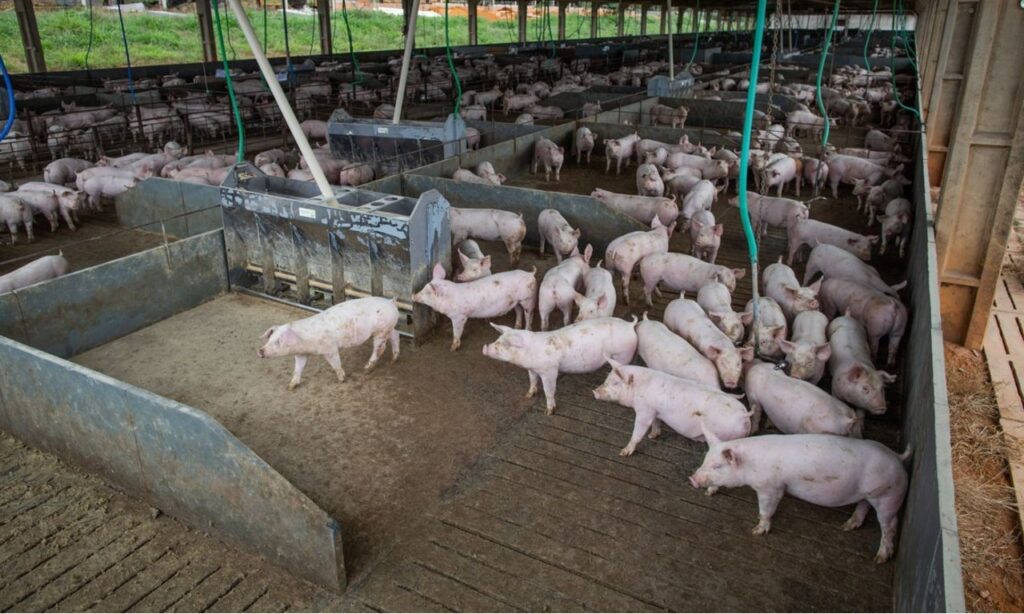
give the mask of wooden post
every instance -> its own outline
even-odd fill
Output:
[[[594,1],[591,5],[591,13],[590,36],[592,38],[597,38],[598,34],[598,24],[600,16],[600,3]]]
[[[618,4],[617,17],[617,36],[624,36],[625,14],[628,7],[627,3],[621,0],[620,0]]]
[[[46,72],[44,54],[33,6],[31,0],[15,0],[14,5],[29,72],[37,73]]]
[[[559,1],[557,7],[558,10],[557,15],[557,36],[559,40],[566,40],[566,26],[568,2],[564,1]]]
[[[317,6],[318,22],[320,34],[320,42],[321,54],[329,56],[333,54],[333,43],[331,21],[331,8],[332,0],[317,0]]]
[[[668,4],[661,7],[660,13],[659,28],[659,33],[663,35],[667,34],[668,14]]]
[[[208,63],[217,61],[218,56],[212,16],[211,0],[196,0],[195,4],[204,61]]]
[[[640,30],[640,36],[646,36],[647,32],[647,19],[649,7],[646,3],[641,5]]]
[[[468,0],[468,40],[470,45],[478,45],[478,8],[479,0]]]
[[[962,5],[956,0],[945,0],[933,6],[930,21],[934,31],[922,60],[921,69],[926,73],[922,78],[922,105],[925,109],[928,126],[927,136],[929,177],[932,187],[942,183],[955,117],[956,105],[964,80],[966,51],[977,14],[976,5]]]
[[[959,66],[963,75],[954,107],[949,111],[943,106],[954,101],[943,94],[939,105],[931,110],[934,118],[951,112],[954,127],[943,174],[942,189],[936,223],[936,234],[943,332],[946,339],[978,350],[982,345],[1015,209],[1022,196],[1024,177],[1024,98],[1019,95],[1024,89],[1024,44],[1024,12],[1017,2],[976,2],[966,47],[951,50],[946,62],[946,75]]]
[[[519,42],[524,44],[527,40],[527,29],[528,7],[528,3],[524,0],[520,0],[517,2],[518,8],[517,17]]]

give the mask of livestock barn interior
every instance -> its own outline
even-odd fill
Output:
[[[0,157],[0,529],[0,608],[19,611],[609,611],[702,610],[959,611],[982,608],[961,559],[943,340],[977,350],[982,345],[1024,176],[1023,10],[1016,1],[886,0],[508,4],[518,42],[478,45],[479,2],[422,9],[418,0],[403,2],[405,49],[361,52],[333,34],[350,7],[316,2],[321,55],[267,58],[239,0],[189,2],[175,10],[196,11],[205,62],[48,72],[33,2],[14,1],[29,72],[4,74]],[[468,16],[468,46],[417,46],[417,22],[457,9]],[[229,62],[220,22],[230,14],[243,57]],[[568,39],[567,14],[590,16],[590,38]],[[616,36],[599,37],[598,19],[609,12],[618,20]],[[626,17],[637,12],[639,33],[627,34]],[[524,310],[530,332],[512,331]]]

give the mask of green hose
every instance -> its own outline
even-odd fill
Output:
[[[829,50],[832,38],[838,19],[840,0],[835,0],[830,24],[821,54],[816,80],[816,100],[817,106],[823,118],[824,127],[823,131],[821,147],[823,152],[829,139],[830,127],[829,118],[825,109],[821,94],[822,75]]]
[[[758,256],[758,247],[750,220],[747,198],[747,189],[750,148],[756,97],[756,92],[765,24],[766,6],[766,0],[758,0],[757,18],[743,126],[740,157],[740,165],[738,179],[738,197],[741,222],[746,240],[751,263],[754,287],[754,292],[757,293],[756,282]]]
[[[215,24],[217,33],[227,88],[232,109],[239,134],[239,141],[237,155],[237,159],[239,163],[245,161],[245,137],[244,126],[238,106],[232,81],[221,24],[218,6],[219,0],[215,0],[211,3],[213,8]]]
[[[917,118],[920,123],[921,117],[916,108],[909,107],[903,103],[899,94],[899,90],[896,85],[895,76],[895,46],[896,36],[892,41],[890,57],[890,71],[892,82],[893,90],[895,94],[895,100],[901,108],[912,113]],[[901,34],[899,38],[903,43],[909,58],[910,54],[909,46],[902,36],[903,28],[905,21],[901,21],[900,27]],[[897,0],[895,7],[902,15],[902,2]],[[911,60],[915,73],[915,78],[917,74],[917,66],[913,59]]]
[[[448,64],[456,87],[457,93],[453,115],[458,115],[461,107],[462,89],[461,81],[454,65],[449,37],[449,21],[448,10],[449,0],[445,0],[445,11],[444,20],[445,42],[446,52]]]
[[[700,38],[700,20],[699,16],[700,6],[700,0],[697,0],[693,15],[695,23],[695,30],[696,36],[694,40],[694,47],[689,62],[687,63],[687,67],[691,66],[694,62],[698,49]]]
[[[352,90],[354,96],[356,92],[356,87],[364,81],[364,77],[354,52],[353,43],[347,9],[346,0],[342,0],[342,16],[345,24],[346,32],[349,48],[350,59],[353,65],[353,72],[355,79],[352,84]]]
[[[872,67],[868,58],[868,50],[870,42],[875,26],[878,4],[879,0],[874,0],[874,2],[870,24],[863,50],[863,54],[865,66],[869,73],[872,72]]]

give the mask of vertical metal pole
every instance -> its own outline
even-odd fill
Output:
[[[649,5],[645,4],[641,4],[640,30],[640,36],[646,36],[647,30],[647,20]]]
[[[668,32],[668,54],[669,70],[670,84],[674,79],[674,54],[673,33],[671,13],[671,0],[665,0],[665,6],[663,10],[663,15],[667,14]],[[682,13],[686,9],[680,9],[680,16]]]
[[[566,40],[566,27],[568,2],[559,1],[557,7],[558,10],[557,15],[557,36],[559,40]]]
[[[527,41],[528,3],[524,0],[519,0],[518,5],[517,19],[518,25],[518,35],[520,43],[524,43]]]
[[[478,10],[479,0],[468,0],[468,16],[468,40],[470,45],[478,45]]]
[[[395,105],[395,112],[393,118],[393,124],[399,123],[405,100],[405,96],[412,55],[415,45],[415,38],[419,0],[412,0],[407,18],[406,37],[397,95]]]
[[[596,38],[598,33],[598,23],[599,19],[600,3],[594,2],[591,6],[590,38]]]
[[[321,54],[329,56],[333,54],[333,43],[331,21],[331,8],[332,0],[317,0],[317,4],[318,22],[320,34],[320,44]]]
[[[617,11],[617,36],[624,36],[625,14],[627,7],[628,9],[628,4],[620,0],[618,4]]]
[[[664,35],[667,33],[668,6],[668,2],[666,2],[666,6],[661,10],[660,17],[659,30],[659,34]]]
[[[15,0],[15,9],[29,72],[46,72],[46,68],[42,45],[33,6],[31,0]]]

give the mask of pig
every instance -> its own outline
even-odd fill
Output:
[[[563,313],[563,325],[568,326],[571,320],[572,308],[577,290],[589,270],[589,262],[592,255],[592,248],[589,244],[582,255],[575,249],[574,255],[547,271],[540,285],[538,295],[538,310],[540,318],[540,331],[548,331],[550,313],[557,308]]]
[[[260,171],[269,176],[280,177],[286,177],[287,175],[286,171],[279,164],[271,162],[262,165],[258,167]]]
[[[713,183],[707,180],[701,180],[690,189],[683,200],[681,211],[684,228],[688,228],[691,218],[698,212],[704,210],[710,210],[717,197],[718,193]]]
[[[731,292],[727,286],[716,280],[702,284],[697,293],[697,303],[704,310],[711,321],[732,341],[736,344],[742,342],[745,333],[744,322],[749,322],[751,317],[750,312],[737,313],[733,310]]]
[[[108,197],[112,198],[122,193],[135,186],[138,180],[133,176],[128,177],[120,175],[101,175],[90,178],[84,182],[82,190],[88,197],[89,205],[96,210],[101,210],[101,197]]]
[[[500,185],[507,181],[507,177],[503,174],[496,172],[492,164],[488,160],[480,163],[474,168],[474,172],[480,177],[488,181],[494,185]]]
[[[831,318],[838,313],[844,313],[853,317],[865,326],[868,336],[872,356],[878,355],[881,338],[888,336],[888,351],[886,364],[889,368],[895,365],[896,354],[907,324],[908,316],[907,309],[900,300],[853,281],[826,278],[821,286],[820,297],[823,312]]]
[[[786,357],[791,377],[817,384],[823,376],[826,362],[830,358],[832,351],[826,337],[826,329],[829,320],[822,312],[815,310],[799,312],[793,320],[791,340],[780,340],[779,344]]]
[[[621,174],[621,170],[623,159],[627,168],[629,168],[633,154],[635,148],[640,139],[638,133],[634,133],[617,139],[605,139],[606,173],[610,172],[612,162],[614,159],[616,166],[616,175]]]
[[[663,320],[668,329],[684,339],[714,364],[723,386],[727,388],[735,388],[739,383],[742,373],[742,363],[754,359],[754,349],[749,346],[739,348],[735,347],[731,339],[724,334],[708,317],[698,303],[681,297],[669,303],[665,310]]]
[[[584,277],[584,285],[586,289],[586,294],[575,293],[574,301],[578,309],[577,322],[603,317],[609,317],[613,315],[617,297],[612,275],[608,270],[604,269],[599,261],[597,265],[589,270]]]
[[[900,259],[905,256],[905,247],[910,235],[911,204],[909,200],[902,198],[892,199],[886,206],[885,214],[877,217],[882,226],[882,242],[879,254],[884,254],[890,240],[894,242],[894,247],[898,247]]]
[[[536,304],[537,284],[534,272],[510,271],[493,274],[487,277],[464,283],[456,283],[445,279],[447,273],[440,263],[434,266],[432,280],[412,296],[413,301],[427,306],[451,318],[453,329],[452,351],[457,351],[461,344],[461,337],[468,318],[495,318],[516,309],[516,328],[522,325],[529,329]]]
[[[535,175],[539,165],[543,165],[545,172],[545,180],[550,181],[551,170],[554,170],[555,180],[560,181],[560,170],[564,160],[564,147],[559,146],[552,141],[546,138],[541,138],[535,143],[533,161],[531,172]]]
[[[792,265],[801,248],[806,245],[812,247],[821,244],[829,244],[845,250],[865,261],[870,260],[872,248],[880,238],[876,235],[862,235],[831,224],[809,219],[798,219],[787,228],[788,252],[787,264]]]
[[[534,104],[526,106],[525,111],[529,113],[537,119],[551,119],[555,120],[564,118],[565,112],[560,107],[551,105],[552,106],[545,106]]]
[[[664,284],[670,291],[695,293],[706,283],[717,281],[726,285],[730,292],[735,291],[736,281],[745,275],[745,269],[736,269],[704,262],[692,256],[662,250],[662,252],[647,256],[640,263],[640,271],[644,286],[644,295],[648,305],[652,305],[651,295],[659,284]]]
[[[17,244],[18,225],[24,225],[28,243],[34,242],[33,223],[33,212],[32,208],[24,204],[18,198],[4,194],[0,196],[0,221],[9,229],[11,236],[11,245]]]
[[[699,170],[687,167],[683,167],[674,171],[666,169],[662,174],[663,181],[665,182],[667,196],[673,196],[685,198],[692,189],[703,180]]]
[[[787,228],[792,225],[799,219],[809,219],[809,210],[805,204],[795,200],[765,196],[748,191],[748,210],[750,217],[750,221],[759,238],[763,237],[769,226]],[[729,200],[731,205],[738,206],[738,197],[734,197]]]
[[[780,341],[788,337],[788,325],[784,314],[778,303],[773,298],[761,296],[758,303],[757,322],[748,330],[748,343],[752,344],[756,342],[759,356],[776,359],[783,357],[784,353],[780,345]],[[751,313],[751,321],[744,324],[750,324],[754,318],[754,304],[752,298],[746,305],[745,312]]]
[[[865,136],[865,148],[872,151],[885,152],[899,151],[899,146],[896,138],[892,137],[877,129],[871,129]]]
[[[868,226],[874,225],[879,211],[884,209],[884,205],[894,199],[902,197],[903,193],[903,185],[898,179],[889,179],[876,186],[868,185],[866,181],[856,180],[852,193],[858,197],[858,210],[863,207],[869,215]]]
[[[803,134],[812,133],[819,141],[824,130],[825,119],[809,111],[800,110],[796,110],[789,113],[786,118],[786,131],[785,135],[788,137],[795,137]],[[835,126],[835,119],[830,119],[830,125]]]
[[[465,140],[467,149],[472,150],[476,150],[479,148],[481,141],[481,132],[476,128],[470,127],[466,127],[465,132]]]
[[[577,164],[581,164],[581,158],[585,153],[588,166],[591,162],[591,155],[598,137],[598,133],[593,133],[588,127],[584,126],[577,129],[574,136],[574,149],[576,156]]]
[[[502,240],[509,252],[511,264],[516,265],[521,254],[522,242],[526,234],[526,225],[521,214],[492,209],[471,209],[450,207],[450,226],[453,244],[457,244],[468,238],[490,241]]]
[[[119,168],[126,169],[136,162],[146,157],[149,154],[143,153],[133,153],[118,157],[109,157],[105,156],[101,157],[96,166],[108,166],[114,168]]]
[[[801,176],[798,171],[798,161],[792,158],[787,156],[776,161],[764,169],[764,182],[761,189],[767,191],[776,186],[777,197],[781,197],[783,190],[788,183],[795,182],[796,186],[795,192],[798,196],[800,192]]]
[[[707,430],[724,441],[747,437],[751,430],[751,415],[738,399],[713,387],[704,386],[651,368],[625,365],[613,359],[608,360],[612,368],[602,385],[593,391],[596,400],[613,402],[634,409],[635,419],[630,441],[618,454],[624,457],[631,456],[648,431],[651,439],[658,438],[663,423],[682,436],[699,441],[704,439],[703,431]]]
[[[516,117],[514,124],[516,125],[534,125],[535,120],[534,116],[528,113],[523,113]]]
[[[48,183],[63,185],[69,184],[75,181],[77,173],[94,166],[92,162],[86,160],[74,158],[60,158],[51,162],[44,168],[43,175],[43,180]]]
[[[501,99],[504,94],[496,84],[490,91],[478,92],[475,96],[475,103],[487,107],[489,107],[494,104],[497,100]]]
[[[598,100],[597,102],[587,102],[583,104],[581,112],[581,117],[591,117],[601,112],[602,108],[601,104]]]
[[[814,384],[788,376],[773,364],[756,360],[746,364],[743,388],[754,415],[755,431],[762,411],[779,431],[786,434],[804,434],[813,433],[846,436],[858,439],[862,437],[863,423],[863,414],[855,411]]]
[[[704,356],[687,341],[672,331],[663,323],[648,319],[646,313],[636,327],[638,342],[638,354],[649,368],[664,372],[715,389],[720,389],[719,376],[714,363]]]
[[[614,193],[597,187],[590,195],[607,206],[618,211],[627,216],[649,225],[655,217],[663,226],[671,226],[679,216],[679,207],[673,198],[642,196]]]
[[[690,142],[687,135],[684,134],[675,144],[659,141],[652,139],[642,139],[638,141],[634,148],[638,161],[642,161],[645,156],[656,151],[663,149],[665,150],[663,154],[657,154],[662,164],[669,154],[674,153],[694,153],[698,147]]]
[[[838,187],[840,183],[855,184],[857,180],[863,180],[869,185],[877,185],[886,178],[891,178],[903,170],[902,164],[893,169],[886,168],[869,160],[853,156],[833,155],[828,158],[829,173],[828,178],[833,197],[838,199]]]
[[[708,210],[701,210],[694,214],[690,221],[690,227],[692,250],[693,255],[711,264],[715,263],[720,246],[724,228],[723,224],[717,224],[714,215]]]
[[[527,397],[533,397],[537,391],[537,379],[541,380],[546,400],[546,415],[552,415],[556,408],[555,398],[558,373],[591,373],[603,367],[609,358],[625,363],[633,361],[637,347],[637,337],[633,323],[616,318],[607,317],[582,321],[555,331],[545,332],[533,332],[513,329],[506,326],[491,324],[500,334],[499,339],[483,347],[484,356],[519,366],[528,370],[530,385]]]
[[[828,362],[829,371],[832,375],[832,394],[853,406],[876,415],[884,414],[887,409],[884,387],[895,382],[896,377],[882,370],[876,370],[872,362],[866,328],[860,322],[849,316],[841,316],[834,319],[827,327],[828,342],[831,352]]]
[[[909,450],[900,456],[876,441],[819,434],[768,435],[723,442],[708,430],[704,435],[710,447],[701,466],[689,479],[692,486],[713,492],[722,487],[751,486],[757,493],[760,520],[752,532],[757,536],[769,533],[772,517],[785,493],[816,505],[835,507],[858,504],[853,514],[843,526],[843,530],[855,530],[861,526],[869,510],[874,507],[882,528],[880,544],[874,561],[881,564],[892,557],[900,509],[906,494],[908,479],[903,463],[909,459]]]
[[[763,272],[764,294],[775,300],[782,309],[788,321],[792,321],[798,313],[811,310],[816,310],[820,307],[816,297],[820,287],[820,280],[807,287],[801,287],[792,268],[782,263],[780,255],[779,262],[769,265]]]
[[[65,275],[68,271],[70,265],[67,259],[61,254],[57,255],[43,256],[7,274],[0,276],[0,294],[13,292],[25,287]]]
[[[0,193],[10,192],[13,188],[11,184],[5,181],[0,180]]]
[[[659,197],[663,197],[665,190],[665,186],[659,171],[655,164],[644,163],[637,166],[636,177],[637,193],[642,196]]]
[[[475,105],[467,105],[462,107],[459,112],[460,116],[464,119],[473,120],[486,121],[487,117],[487,110],[485,106],[477,104]]]
[[[819,244],[812,249],[805,267],[804,286],[820,272],[827,278],[845,279],[856,282],[893,297],[898,297],[897,291],[904,286],[905,282],[892,287],[883,281],[875,268],[863,262],[850,252],[829,244]]]
[[[256,352],[260,358],[270,358],[282,356],[294,356],[294,371],[287,390],[293,390],[300,385],[302,373],[309,355],[322,355],[335,372],[339,382],[345,382],[346,374],[341,363],[340,350],[360,345],[372,337],[373,341],[373,351],[363,370],[368,371],[373,369],[382,355],[390,339],[393,361],[397,360],[400,351],[399,336],[396,325],[400,315],[395,300],[377,297],[369,297],[349,300],[333,306],[315,315],[288,323],[268,328],[260,338],[266,343]]]
[[[57,232],[59,217],[63,217],[69,229],[75,232],[76,228],[72,217],[78,209],[81,202],[79,194],[62,186],[53,186],[40,182],[31,182],[36,184],[27,188],[23,185],[16,191],[8,194],[36,213],[41,214],[50,222],[51,232]]]
[[[688,109],[684,106],[674,108],[661,104],[655,104],[650,110],[651,126],[660,124],[669,125],[673,128],[683,129],[688,115]]]
[[[327,138],[327,122],[320,120],[305,120],[300,123],[300,128],[307,139],[320,140]]]
[[[256,155],[254,159],[254,165],[258,167],[272,163],[276,163],[286,170],[293,166],[296,161],[290,159],[291,157],[288,153],[278,148],[267,150]]]
[[[669,237],[675,225],[666,228],[656,216],[651,221],[651,231],[635,231],[616,238],[607,247],[604,261],[608,264],[609,269],[620,272],[625,304],[629,305],[629,285],[633,271],[637,262],[652,254],[664,253],[668,251]]]
[[[532,94],[520,94],[518,95],[509,90],[505,92],[503,103],[503,111],[507,116],[512,112],[524,111],[529,107],[539,102],[539,98]],[[478,93],[478,102],[480,96]]]
[[[473,183],[485,185],[495,185],[493,182],[480,176],[469,170],[460,168],[456,170],[452,177],[453,180],[459,182]]]
[[[12,130],[8,134],[0,143],[0,165],[12,165],[15,161],[23,172],[26,168],[26,161],[32,154],[32,144],[28,135]]]
[[[716,160],[698,155],[682,153],[672,153],[666,158],[665,165],[668,169],[676,170],[683,167],[689,167],[699,170],[703,179],[709,180],[722,179],[728,179],[729,175],[729,162],[722,160]]]
[[[312,173],[307,170],[301,169],[292,169],[287,172],[286,178],[299,181],[313,181],[314,179]]]
[[[467,239],[458,244],[457,251],[459,257],[461,269],[454,279],[459,282],[465,282],[472,281],[491,275],[491,257],[488,255],[484,255],[478,244],[471,239]]]
[[[370,165],[361,163],[355,163],[344,166],[338,173],[338,183],[335,185],[348,186],[358,186],[373,180],[374,176],[373,168]]]
[[[580,229],[573,229],[566,219],[556,209],[545,209],[538,215],[539,245],[539,254],[543,255],[545,245],[549,242],[556,256],[557,262],[561,263],[563,256],[570,254],[577,249],[578,241],[581,234]]]

